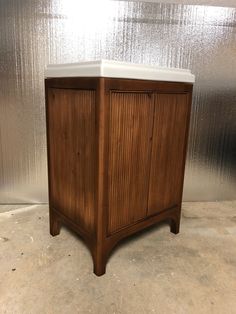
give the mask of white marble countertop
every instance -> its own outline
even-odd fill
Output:
[[[62,77],[102,77],[117,78],[138,79],[147,80],[162,81],[183,82],[194,83],[195,77],[189,69],[169,68],[159,67],[155,66],[114,61],[112,60],[100,60],[96,61],[65,64],[52,64],[48,65],[45,71],[45,78]]]

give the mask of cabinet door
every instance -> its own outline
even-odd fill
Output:
[[[151,139],[153,116],[154,107],[152,97],[148,93],[124,92],[111,92],[110,97],[109,124],[109,128],[108,143],[109,147],[108,158],[109,169],[108,174],[108,182],[107,186],[108,190],[108,233],[110,234],[141,219],[146,217],[148,201],[148,188],[150,165]]]
[[[155,94],[154,99],[154,113],[153,136],[153,143],[151,157],[150,182],[149,189],[148,215],[151,215],[163,210],[177,205],[181,202],[183,177],[184,173],[185,153],[185,145],[187,138],[186,134],[188,129],[189,112],[190,108],[189,98],[189,94]]]

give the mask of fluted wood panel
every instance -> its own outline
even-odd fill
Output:
[[[109,215],[108,224],[108,232],[111,233],[121,228],[129,225],[145,217],[147,209],[150,154],[151,148],[151,138],[153,115],[153,102],[151,97],[148,93],[112,92],[110,97],[109,142],[109,159],[108,190],[108,211]]]
[[[50,193],[50,205],[61,212],[75,223],[80,225],[80,227],[88,231],[92,231],[94,224],[94,202],[95,148],[95,92],[87,90],[57,89],[49,89],[48,114],[49,149],[50,159],[49,157]]]
[[[183,166],[185,161],[184,150],[186,138],[185,137],[187,125],[189,104],[188,99],[188,94],[154,94],[154,100],[155,106],[153,132],[153,143],[151,159],[150,184],[149,191],[149,199],[148,214],[153,214],[162,210],[178,205],[181,200],[183,173]]]

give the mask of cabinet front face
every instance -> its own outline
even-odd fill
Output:
[[[182,192],[183,172],[185,160],[185,147],[187,139],[187,132],[190,106],[189,99],[189,94],[154,94],[154,115],[153,134],[150,176],[148,210],[148,215],[154,214],[166,209],[176,206],[181,202]]]
[[[108,154],[108,193],[107,197],[108,215],[108,233],[110,234],[141,219],[145,218],[147,213],[148,197],[149,170],[151,147],[152,127],[154,107],[152,96],[147,93],[137,92],[110,92],[109,117]]]
[[[111,234],[140,220],[166,209],[180,205],[182,193],[183,173],[185,159],[185,148],[190,105],[189,100],[189,94],[168,93],[128,92],[111,92],[109,105],[108,158],[107,206],[108,210],[108,234]]]

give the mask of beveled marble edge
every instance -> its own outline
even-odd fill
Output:
[[[186,69],[172,68],[167,68],[148,65],[130,63],[108,60],[101,60],[97,61],[83,62],[77,63],[48,65],[45,71],[45,78],[62,77],[99,77],[120,78],[135,79],[150,80],[165,81],[182,82],[195,83],[195,77],[190,70]]]

